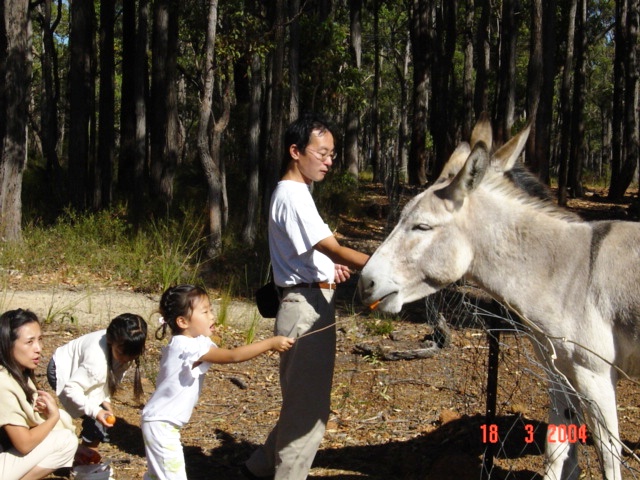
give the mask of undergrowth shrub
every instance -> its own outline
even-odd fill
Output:
[[[313,195],[321,215],[326,216],[330,219],[334,219],[341,214],[352,214],[357,213],[358,207],[358,182],[352,175],[347,172],[339,172],[331,171],[323,182],[318,183],[314,185]]]
[[[201,253],[205,240],[202,230],[203,222],[195,216],[185,214],[180,221],[175,219],[153,221],[136,231],[128,222],[122,210],[112,209],[93,213],[79,214],[69,210],[50,226],[28,223],[23,228],[23,241],[19,243],[0,243],[0,268],[4,275],[19,274],[29,276],[45,274],[57,274],[74,284],[93,283],[97,276],[101,283],[130,286],[139,291],[161,291],[177,283],[194,282],[202,261]]]

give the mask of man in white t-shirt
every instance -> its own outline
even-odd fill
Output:
[[[335,153],[334,136],[327,121],[315,114],[305,114],[289,126],[285,134],[285,145],[289,158],[285,171],[272,196],[269,214],[269,246],[274,279],[281,292],[281,302],[275,325],[275,334],[297,338],[317,330],[321,330],[297,340],[292,349],[282,354],[280,362],[280,379],[283,401],[279,419],[263,446],[257,449],[243,467],[243,474],[250,479],[273,478],[277,480],[302,480],[306,478],[324,433],[330,410],[330,398],[335,360],[336,340],[334,295],[336,284],[347,280],[350,276],[350,268],[362,269],[370,256],[340,245],[327,225],[319,215],[309,188],[312,183],[322,181],[332,166]]]

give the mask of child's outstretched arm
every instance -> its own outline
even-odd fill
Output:
[[[283,336],[276,336],[247,345],[240,346],[232,349],[213,347],[204,355],[199,360],[200,362],[204,361],[214,363],[222,364],[243,362],[251,359],[261,354],[271,350],[279,352],[284,352],[290,349],[294,342],[294,339]]]

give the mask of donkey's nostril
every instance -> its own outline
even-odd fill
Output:
[[[372,280],[367,280],[362,277],[361,277],[357,288],[359,296],[360,296],[361,300],[364,300],[369,294],[372,290],[374,286],[374,281]]]

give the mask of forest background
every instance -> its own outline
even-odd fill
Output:
[[[249,292],[268,272],[264,213],[285,155],[282,137],[287,124],[305,110],[326,113],[336,124],[338,153],[330,179],[313,188],[320,207],[335,229],[361,189],[372,184],[383,187],[392,207],[398,205],[400,194],[431,181],[458,143],[469,138],[471,128],[482,111],[491,115],[498,145],[528,122],[533,123],[524,161],[544,182],[557,185],[559,203],[584,195],[586,185],[601,186],[612,201],[623,198],[637,173],[639,154],[638,32],[640,0],[198,0],[0,0],[0,210],[1,264],[4,272],[60,266],[73,255],[92,259],[88,271],[120,261],[120,282],[151,290],[200,275],[203,265],[215,265],[219,280],[232,271]],[[124,244],[119,258],[112,246]],[[398,208],[390,208],[390,225]]]

